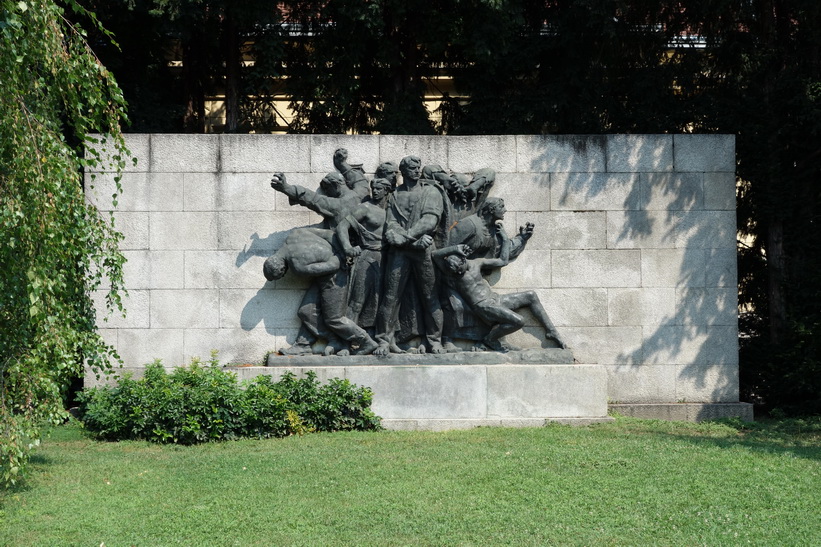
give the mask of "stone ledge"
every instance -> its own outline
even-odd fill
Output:
[[[462,365],[551,364],[573,364],[575,360],[571,351],[567,349],[548,348],[546,349],[527,349],[505,353],[497,352],[474,352],[466,351],[457,353],[435,354],[392,354],[385,356],[365,355],[353,356],[326,356],[314,354],[287,356],[273,353],[268,355],[266,365],[270,367],[326,367],[411,365],[415,366]]]
[[[363,365],[351,364],[344,359],[334,366],[294,366],[291,359],[277,359],[281,366],[251,367],[232,367],[241,380],[268,374],[275,379],[288,372],[302,378],[311,370],[321,382],[334,378],[346,379],[355,384],[371,388],[373,392],[373,411],[386,421],[386,427],[409,429],[453,429],[480,426],[542,426],[548,421],[582,424],[607,420],[607,372],[601,365],[577,364],[516,363],[474,364],[450,364],[438,362],[437,356],[417,356],[412,364],[392,364]],[[322,363],[331,358],[314,357]]]
[[[652,403],[632,404],[628,403],[608,404],[609,412],[630,417],[671,421],[682,421],[697,422],[714,419],[738,417],[745,421],[754,421],[753,405],[749,403],[739,402],[735,403]]]
[[[614,421],[613,417],[601,417],[597,418],[547,418],[525,419],[410,419],[384,419],[381,424],[388,430],[418,431],[416,430],[433,431],[463,430],[478,427],[507,427],[511,428],[542,427],[551,423],[575,426],[583,426]]]

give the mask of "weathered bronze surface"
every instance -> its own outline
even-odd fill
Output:
[[[286,355],[312,354],[318,339],[326,341],[324,355],[446,354],[462,351],[456,341],[469,341],[473,352],[507,352],[513,349],[501,340],[504,336],[522,328],[525,319],[514,311],[527,307],[545,330],[545,341],[562,349],[566,348],[534,290],[502,295],[493,292],[485,276],[511,262],[523,251],[535,228],[528,222],[510,239],[504,229],[505,201],[489,195],[497,174],[487,167],[472,174],[450,173],[434,163],[423,167],[421,158],[407,155],[399,164],[384,162],[375,169],[375,177],[369,181],[360,165],[350,165],[347,150],[337,149],[332,160],[338,172],[327,173],[317,191],[288,183],[283,172],[272,175],[271,188],[288,196],[290,204],[306,207],[323,217],[323,227],[297,228],[289,233],[283,246],[265,262],[264,273],[268,280],[281,279],[289,269],[296,275],[313,279],[297,313],[303,324],[294,345],[279,352]]]

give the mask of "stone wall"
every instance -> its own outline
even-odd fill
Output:
[[[102,334],[117,348],[128,367],[139,367],[157,357],[174,366],[218,348],[222,361],[260,364],[267,352],[293,343],[298,327],[296,309],[307,283],[288,275],[278,282],[265,282],[261,263],[280,246],[289,229],[320,222],[319,215],[288,205],[287,198],[269,187],[272,172],[285,171],[289,182],[315,189],[324,174],[333,170],[332,153],[339,146],[349,149],[351,163],[362,163],[369,175],[381,161],[397,161],[410,153],[459,173],[490,166],[499,173],[491,194],[504,198],[507,208],[506,224],[509,234],[527,221],[536,223],[536,232],[522,256],[490,280],[497,292],[536,289],[557,328],[580,363],[604,365],[608,376],[608,396],[612,403],[738,402],[737,290],[735,213],[734,136],[720,135],[503,136],[457,137],[310,135],[158,135],[128,135],[127,143],[139,162],[122,177],[123,192],[116,210],[117,227],[126,235],[121,247],[126,257],[127,315],[99,322]],[[112,173],[87,173],[88,198],[102,209],[111,209]],[[542,331],[530,317],[530,326],[508,339],[523,347],[538,347]]]

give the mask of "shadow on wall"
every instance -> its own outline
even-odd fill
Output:
[[[641,254],[639,285],[632,287],[609,286],[608,272],[602,272],[603,286],[608,286],[608,326],[641,326],[641,340],[638,348],[617,354],[614,364],[634,369],[654,365],[677,366],[676,385],[684,385],[693,398],[686,401],[738,402],[738,365],[735,210],[705,210],[705,198],[711,182],[703,172],[674,172],[672,142],[664,148],[650,146],[622,147],[628,157],[626,161],[608,149],[607,137],[545,137],[540,150],[533,149],[532,171],[550,172],[551,210],[606,211],[607,250],[638,250]],[[614,317],[612,306],[619,298],[632,304],[635,317]],[[566,152],[557,155],[556,148]]]
[[[240,327],[246,331],[251,331],[261,323],[269,334],[279,334],[285,329],[297,329],[300,324],[294,313],[309,283],[307,280],[298,278],[289,272],[282,279],[275,281],[265,281],[263,286],[245,303],[240,314]],[[284,244],[285,239],[296,227],[288,230],[273,232],[262,238],[256,232],[250,236],[250,244],[245,246],[237,255],[235,262],[236,268],[241,268],[253,258],[265,259],[272,255]],[[259,278],[263,280],[262,261],[256,260],[254,270]],[[310,227],[321,227],[321,224],[314,224]]]

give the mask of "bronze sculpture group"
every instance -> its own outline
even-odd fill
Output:
[[[346,149],[338,149],[333,156],[337,171],[323,177],[318,192],[287,182],[284,173],[274,173],[270,186],[288,196],[290,204],[304,206],[323,216],[323,226],[299,228],[290,232],[281,248],[264,262],[264,276],[269,280],[281,279],[289,268],[297,275],[314,279],[297,312],[302,324],[294,345],[279,351],[287,355],[310,354],[317,339],[326,339],[325,355],[456,352],[460,350],[454,340],[473,340],[472,351],[510,351],[500,338],[523,327],[525,321],[515,310],[528,307],[546,331],[546,339],[566,348],[534,291],[500,295],[492,291],[484,276],[491,271],[505,266],[523,251],[535,228],[529,222],[511,239],[504,230],[504,200],[488,196],[496,175],[492,169],[482,169],[471,175],[448,173],[437,165],[422,166],[421,158],[407,155],[398,165],[388,161],[380,165],[369,182],[360,166],[350,166]]]

